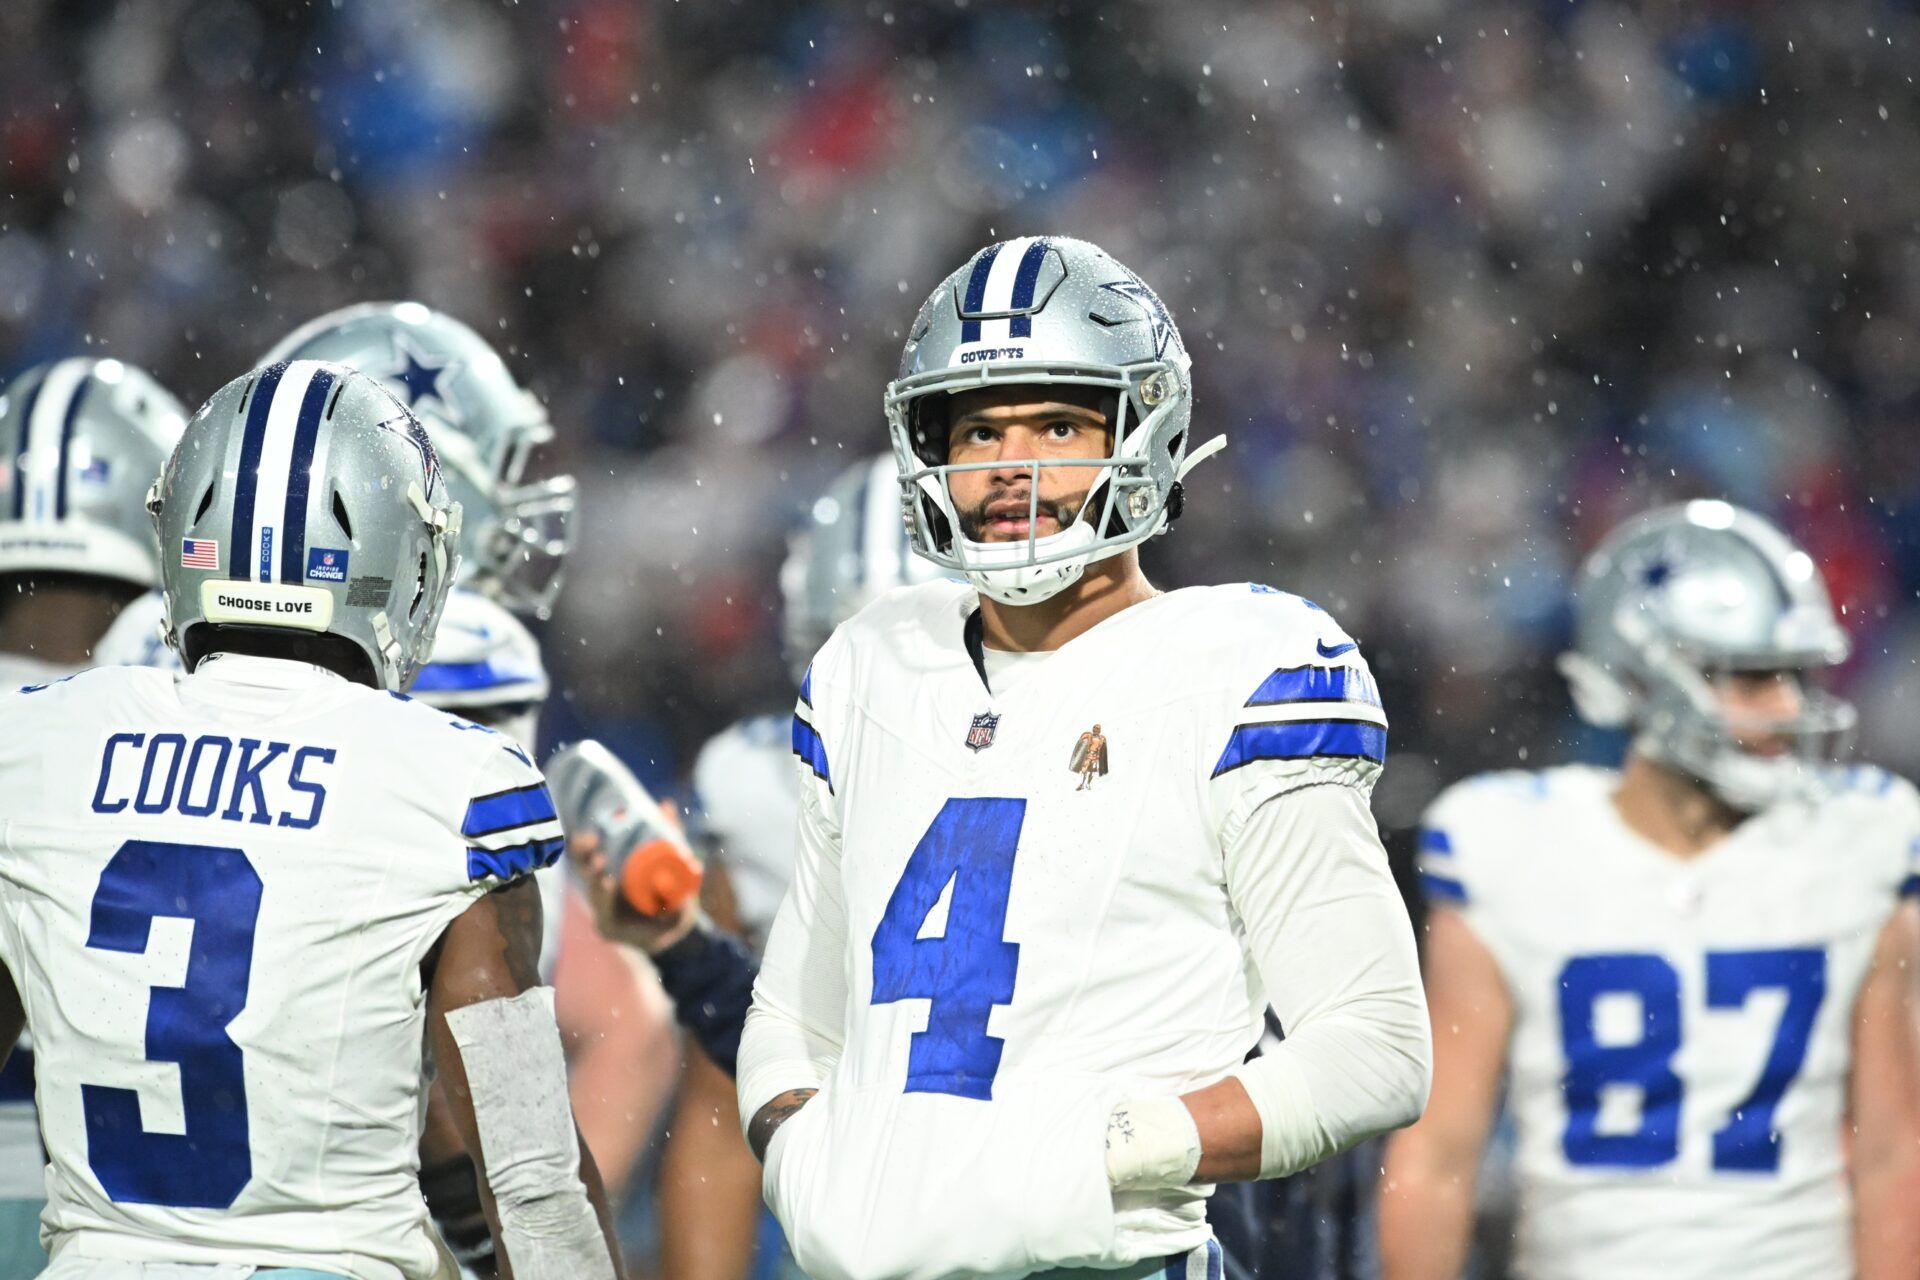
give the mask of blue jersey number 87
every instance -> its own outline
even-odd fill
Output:
[[[1563,1086],[1568,1119],[1562,1147],[1567,1160],[1574,1165],[1646,1168],[1677,1158],[1685,1084],[1672,1065],[1682,1041],[1680,975],[1666,959],[1654,954],[1624,953],[1574,957],[1562,969],[1558,986],[1561,1032],[1568,1066]],[[1709,1009],[1739,1009],[1754,991],[1779,988],[1787,996],[1781,1019],[1753,1089],[1712,1138],[1712,1167],[1723,1171],[1775,1172],[1780,1161],[1780,1138],[1772,1123],[1775,1111],[1804,1064],[1814,1024],[1826,992],[1826,952],[1818,947],[1769,950],[1709,952],[1705,955],[1706,1004]],[[1624,1043],[1601,1044],[1595,1027],[1597,1002],[1607,994],[1637,997],[1641,1013],[1639,1038]],[[1602,1133],[1598,1125],[1602,1091],[1611,1085],[1637,1088],[1642,1106],[1638,1125],[1630,1131]]]

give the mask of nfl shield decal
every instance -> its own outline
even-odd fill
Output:
[[[965,739],[965,745],[976,753],[989,747],[993,744],[996,728],[1001,715],[993,713],[980,713],[973,716],[971,724]]]
[[[344,549],[316,547],[309,549],[306,576],[310,580],[341,582],[346,580],[349,558],[349,553]]]

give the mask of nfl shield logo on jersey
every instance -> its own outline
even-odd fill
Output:
[[[993,743],[996,729],[1000,716],[993,713],[979,713],[974,716],[965,740],[965,745],[976,753],[990,747]]]

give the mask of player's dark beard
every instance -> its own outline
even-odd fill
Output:
[[[1087,497],[1086,491],[1060,499],[1049,500],[1042,497],[1033,509],[1036,522],[1039,516],[1051,516],[1062,531],[1074,523]],[[958,512],[962,536],[966,541],[986,542],[987,508],[992,503],[1002,501],[1010,495],[990,494],[974,507]]]

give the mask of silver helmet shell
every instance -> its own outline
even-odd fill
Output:
[[[1634,729],[1636,750],[1696,778],[1728,804],[1751,812],[1804,789],[1817,778],[1817,768],[1843,750],[1856,720],[1852,706],[1803,683],[1800,714],[1786,722],[1744,726],[1730,721],[1712,685],[1715,675],[1734,672],[1809,672],[1843,663],[1851,650],[1813,558],[1762,516],[1718,500],[1698,500],[1649,512],[1617,528],[1588,556],[1575,589],[1575,648],[1559,660],[1579,711],[1590,723]],[[1776,757],[1745,751],[1736,740],[1743,728],[1787,735],[1794,749]]]
[[[73,358],[32,367],[17,377],[0,398],[0,450],[6,451],[0,471],[0,573],[60,572],[89,575],[149,588],[159,583],[159,564],[151,527],[142,508],[145,494],[185,427],[186,411],[177,399],[143,371],[113,359]]]
[[[571,475],[528,481],[524,475],[534,451],[554,437],[544,405],[518,383],[497,352],[468,325],[416,302],[357,304],[319,317],[284,338],[263,359],[263,364],[296,359],[332,360],[376,377],[426,425],[440,455],[453,496],[465,511],[462,582],[520,612],[546,616],[562,584],[564,559],[570,547],[577,488]]]
[[[902,585],[930,581],[943,576],[941,569],[913,552],[902,511],[899,473],[892,455],[883,455],[860,462],[842,473],[811,507],[805,524],[792,536],[780,576],[784,613],[784,649],[796,682],[832,631],[883,592]]]
[[[420,422],[379,383],[344,366],[304,360],[267,366],[226,385],[195,415],[149,496],[149,508],[160,540],[169,637],[190,669],[208,647],[202,626],[282,629],[343,636],[367,656],[378,684],[391,691],[405,688],[430,653],[442,608],[457,569],[460,508],[451,498],[429,435]]]
[[[940,284],[920,309],[884,401],[914,550],[944,570],[965,574],[983,594],[1008,604],[1039,603],[1078,579],[1087,564],[1114,555],[1162,531],[1178,510],[1169,504],[1184,470],[1191,414],[1190,360],[1166,306],[1139,277],[1100,248],[1082,240],[1053,236],[1015,239],[986,247]],[[948,465],[945,402],[954,393],[996,386],[1062,384],[1109,389],[1114,394],[1113,447],[1106,459],[1031,461],[1028,466],[1090,468],[1097,473],[1078,519],[1059,533],[1010,543],[980,543],[964,538],[948,481],[955,472],[1003,466],[1004,462]]]

